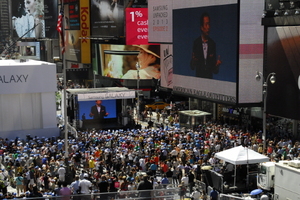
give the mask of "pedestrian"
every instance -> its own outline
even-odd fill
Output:
[[[141,181],[138,185],[137,190],[143,190],[139,192],[139,197],[142,197],[142,199],[147,200],[151,200],[153,195],[152,192],[153,188],[153,184],[149,181],[149,177],[148,175],[144,175],[143,177],[143,181]]]
[[[178,191],[179,191],[178,195],[180,196],[180,200],[184,200],[184,199],[186,192],[186,187],[184,182],[182,180],[181,184],[178,185]]]
[[[71,189],[67,187],[67,182],[63,182],[63,186],[60,190],[60,195],[63,196],[62,200],[70,200],[71,198],[71,193],[72,195]]]
[[[23,178],[22,173],[19,173],[17,177],[15,177],[16,188],[17,192],[17,196],[21,195],[20,194],[21,191],[21,193],[26,191],[24,191]]]
[[[158,111],[156,116],[157,120],[158,124],[160,120],[160,112]]]
[[[210,200],[218,200],[218,193],[214,187],[213,188],[210,193]]]
[[[79,190],[81,195],[82,193],[81,200],[91,200],[91,194],[90,196],[91,191],[90,191],[92,188],[92,183],[87,179],[89,178],[88,174],[84,174],[83,177],[83,181],[82,179],[79,183]]]
[[[61,164],[57,171],[59,176],[59,180],[61,183],[65,182],[65,177],[66,171],[65,167]]]

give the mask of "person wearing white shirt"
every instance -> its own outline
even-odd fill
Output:
[[[185,186],[188,186],[189,182],[189,178],[187,174],[184,174],[186,175],[181,178],[181,182],[183,182]]]
[[[199,200],[201,195],[201,194],[197,188],[196,190],[191,193],[191,198],[192,196],[193,200]]]
[[[79,182],[79,190],[81,194],[89,194],[92,192],[90,192],[92,185],[92,184],[88,179],[88,174],[84,174],[84,179]],[[84,195],[80,198],[83,200],[89,200],[91,199],[91,195]]]
[[[65,180],[66,169],[65,169],[63,165],[60,165],[60,167],[57,172],[58,172],[59,177],[59,181],[64,182]]]

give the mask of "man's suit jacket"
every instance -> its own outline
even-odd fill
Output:
[[[208,49],[207,50],[207,57],[205,61],[204,56],[204,54],[202,42],[202,37],[200,36],[194,41],[193,48],[193,56],[191,61],[190,64],[192,70],[196,70],[196,77],[209,78],[213,78],[213,74],[217,74],[219,70],[219,66],[216,66],[216,60],[217,62],[216,53],[216,45],[214,41],[210,38],[208,38],[207,45]]]
[[[106,115],[106,110],[105,106],[101,105],[100,113],[98,113],[98,110],[96,105],[95,105],[91,107],[91,112],[93,115],[93,119],[102,120],[103,120]]]

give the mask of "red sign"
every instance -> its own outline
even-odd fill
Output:
[[[149,44],[148,41],[148,8],[127,8],[126,11],[126,45],[142,45]]]

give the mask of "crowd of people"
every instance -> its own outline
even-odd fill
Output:
[[[18,137],[13,140],[5,139],[0,140],[1,169],[0,176],[0,186],[3,198],[28,197],[37,197],[45,195],[80,194],[115,192],[119,195],[130,195],[130,193],[121,193],[124,191],[166,188],[169,184],[178,189],[178,195],[183,199],[186,194],[195,195],[195,200],[206,195],[196,187],[196,181],[202,181],[202,166],[214,166],[222,162],[214,157],[214,153],[236,146],[245,145],[254,150],[270,157],[270,160],[293,159],[299,157],[300,150],[298,141],[294,142],[284,134],[274,132],[268,138],[266,151],[263,153],[261,132],[251,132],[243,131],[234,126],[220,125],[208,122],[193,129],[175,128],[176,127],[163,128],[116,130],[90,130],[79,132],[77,137],[69,136],[67,148],[68,155],[66,155],[65,139],[57,137],[47,138],[27,135],[24,139]],[[16,194],[7,191],[8,184],[16,189]],[[110,199],[116,197],[108,195],[104,199]]]

